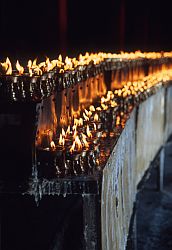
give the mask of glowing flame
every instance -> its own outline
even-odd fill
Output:
[[[75,118],[74,120],[74,124],[77,128],[79,121],[79,120]]]
[[[92,112],[87,110],[86,108],[85,110],[84,110],[87,117],[90,117],[92,114]]]
[[[62,127],[62,136],[65,137],[66,135],[65,131]]]
[[[116,121],[116,125],[119,126],[120,124],[120,116],[117,116]]]
[[[62,62],[62,55],[60,54],[58,58],[59,61]]]
[[[83,118],[84,116],[85,121],[89,121],[89,117],[84,114],[86,113],[83,113]]]
[[[97,130],[96,125],[94,122],[93,124],[95,132]]]
[[[91,112],[94,112],[95,110],[95,108],[92,104],[89,109],[90,109]]]
[[[42,75],[42,69],[41,71],[42,64],[41,62],[38,66],[37,63],[37,58],[32,62],[30,59],[28,62],[27,68],[28,66],[30,76],[34,75],[33,74],[33,72],[37,75]],[[45,61],[44,64],[45,66]]]
[[[33,75],[32,68],[32,62],[33,61],[29,60],[27,66],[29,71],[29,75],[32,76]]]
[[[101,97],[101,103],[105,103],[106,101],[105,97]]]
[[[96,109],[97,111],[101,111],[102,110],[101,107],[97,107]]]
[[[77,127],[78,126],[83,126],[83,119],[82,118],[76,119],[75,117],[74,121],[74,125]]]
[[[88,125],[87,124],[86,132],[88,137],[91,138],[92,138],[92,133],[91,133]]]
[[[34,67],[36,68],[33,68],[35,74],[38,75],[42,75],[43,72],[42,71],[39,67]]]
[[[78,123],[79,126],[83,126],[83,119],[81,118],[79,118]]]
[[[108,108],[108,106],[103,103],[101,105],[103,109],[103,110],[107,110]]]
[[[72,128],[73,132],[73,137],[76,138],[77,134],[77,126],[75,125],[74,124]]]
[[[82,144],[78,136],[77,135],[73,143],[71,149],[70,147],[70,151],[71,153],[75,151],[75,150],[80,151],[82,148]]]
[[[51,141],[50,145],[51,149],[55,149],[56,147],[54,141]]]
[[[8,57],[6,58],[6,62],[2,63],[1,64],[5,71],[6,71],[6,75],[11,75],[12,73],[12,66],[10,61]]]
[[[76,136],[75,140],[76,146],[78,149],[78,150],[82,149],[82,144],[79,138],[79,136]]]
[[[21,75],[24,73],[24,69],[20,64],[18,60],[17,59],[16,68],[18,71],[20,76]]]
[[[6,72],[8,68],[8,64],[9,58],[7,56],[6,62],[2,63],[1,64],[1,65],[4,69]]]
[[[32,65],[33,67],[37,67],[37,58],[35,58]]]
[[[74,141],[69,151],[72,153],[75,151],[75,143],[76,145],[75,141]]]
[[[73,66],[72,59],[68,57],[66,57],[65,60],[64,70],[73,70]]]
[[[69,124],[66,132],[66,135],[70,135],[70,126]]]
[[[97,113],[94,115],[94,121],[97,122],[99,121],[99,117]]]
[[[56,61],[55,60],[50,62],[50,60],[47,56],[46,61],[46,71],[48,71],[48,72],[52,70],[56,65]]]
[[[115,101],[111,100],[110,105],[111,103],[111,107],[113,107],[113,108],[117,106],[117,103]]]
[[[65,142],[65,140],[62,135],[63,134],[60,134],[59,143],[59,145],[64,146]]]

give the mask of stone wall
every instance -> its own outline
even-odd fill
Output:
[[[139,107],[133,110],[119,139],[107,163],[103,173],[102,189],[101,212],[102,238],[102,250],[125,250],[129,227],[130,220],[137,191],[137,185],[150,165],[151,162],[154,158],[160,148],[172,132],[172,116],[171,112],[172,104],[172,87],[168,87],[167,89],[161,87],[155,94],[139,105]]]

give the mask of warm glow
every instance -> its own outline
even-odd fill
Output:
[[[76,145],[75,141],[74,141],[70,149],[70,151],[72,154],[75,150],[75,143]]]
[[[32,76],[33,75],[32,68],[32,62],[33,61],[29,60],[27,66],[29,71],[29,75]]]
[[[18,60],[17,59],[16,68],[18,71],[20,76],[21,75],[24,73],[24,69],[20,64]]]
[[[50,60],[47,56],[46,60],[45,65],[46,63],[46,67],[45,68],[47,72],[52,71],[50,70],[54,70],[53,69],[56,65],[56,60],[54,60],[50,62]]]
[[[78,151],[80,151],[82,148],[82,144],[78,136],[77,135],[73,143],[71,149],[70,147],[70,151],[71,153],[77,150]]]
[[[65,142],[65,140],[63,136],[61,135],[63,134],[60,134],[59,143],[59,145],[64,146]]]
[[[56,147],[54,141],[51,141],[50,145],[51,149],[55,149]]]
[[[66,71],[69,70],[73,70],[74,69],[73,66],[72,59],[68,57],[66,57],[65,60],[64,70]]]
[[[58,58],[59,61],[62,62],[62,55],[60,54]]]
[[[101,111],[102,110],[101,107],[97,107],[96,109],[97,111]]]
[[[79,126],[83,126],[83,119],[81,118],[79,118],[78,123]]]
[[[75,140],[76,146],[78,150],[82,149],[82,144],[79,138],[79,136],[76,136]]]
[[[70,126],[69,124],[66,132],[66,135],[70,135]]]
[[[65,137],[66,135],[65,131],[62,127],[62,136]]]
[[[86,113],[83,113],[83,118],[84,116],[85,121],[89,121],[89,117],[84,114]]]
[[[120,124],[120,116],[117,116],[116,121],[116,126],[119,126]]]
[[[10,61],[8,57],[7,56],[6,61],[7,62],[1,63],[1,65],[5,71],[6,73],[6,75],[11,75],[12,73],[12,66]]]
[[[88,125],[87,124],[86,132],[88,137],[91,138],[92,138],[92,133],[91,133]]]
[[[107,110],[108,108],[108,106],[103,103],[101,105],[103,109],[103,110]]]
[[[66,135],[70,135],[70,131],[71,133],[70,129],[70,125],[69,124],[66,132]]]
[[[90,117],[92,114],[92,112],[87,110],[86,108],[85,110],[84,110],[87,117]]]
[[[98,122],[99,121],[99,117],[97,113],[94,115],[94,122]]]
[[[74,125],[77,127],[79,123],[79,120],[75,118],[74,121]]]
[[[72,128],[73,132],[73,138],[76,138],[77,134],[77,126],[75,125],[74,124]]]
[[[94,112],[95,110],[95,108],[92,104],[89,109],[90,109],[91,112]]]

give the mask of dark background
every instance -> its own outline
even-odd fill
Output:
[[[46,55],[54,59],[60,52],[64,55],[75,56],[86,51],[105,51],[119,52],[120,50],[133,51],[138,49],[147,51],[168,50],[172,50],[172,24],[171,19],[172,5],[172,1],[132,0],[106,0],[102,1],[98,0],[31,0],[27,1],[21,0],[0,0],[0,60],[4,59],[7,55],[14,59],[19,58],[20,60],[32,58],[36,56],[42,57]]]

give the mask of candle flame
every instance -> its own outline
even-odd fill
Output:
[[[83,118],[84,116],[85,121],[89,121],[89,117],[87,115],[86,116],[84,112],[83,114]]]
[[[77,126],[75,125],[74,124],[72,128],[73,132],[73,137],[76,138],[77,134]]]
[[[74,141],[69,151],[72,153],[74,152],[75,148],[75,141]]]
[[[37,58],[35,58],[32,65],[33,67],[37,67]]]
[[[111,103],[111,107],[113,107],[113,108],[117,106],[117,103],[115,101],[111,100],[110,105]]]
[[[103,110],[107,110],[108,108],[108,106],[103,103],[101,105],[103,109]]]
[[[76,118],[74,118],[74,125],[77,127],[79,123],[79,120]]]
[[[59,61],[62,62],[62,55],[60,54],[58,58]]]
[[[16,66],[17,71],[18,69],[19,75],[22,75],[24,73],[24,69],[20,64],[18,60],[17,59]]]
[[[10,61],[8,57],[6,58],[6,62],[2,63],[1,64],[3,68],[6,73],[6,75],[11,75],[12,73],[12,66]]]
[[[66,135],[65,131],[62,127],[62,132],[61,132],[63,137],[67,136]]]
[[[101,107],[97,107],[96,109],[97,111],[101,111],[102,110]]]
[[[89,109],[90,109],[91,112],[94,112],[95,110],[95,108],[92,104]]]
[[[94,115],[94,121],[97,122],[99,121],[99,117],[97,113]]]
[[[119,126],[120,124],[120,116],[117,116],[116,121],[116,125]]]
[[[54,60],[50,62],[50,60],[47,56],[46,60],[46,64],[45,62],[46,66],[46,71],[48,72],[52,70],[56,65],[56,60]]]
[[[79,138],[79,136],[76,136],[75,140],[76,146],[78,149],[78,150],[82,149],[82,144]]]
[[[91,138],[92,138],[92,133],[91,133],[88,125],[87,124],[86,132],[88,137]]]
[[[51,141],[50,146],[53,150],[54,149],[56,148],[54,141]]]
[[[92,112],[87,110],[86,108],[85,110],[84,110],[87,117],[91,117],[92,113]]]
[[[76,137],[70,149],[70,151],[71,153],[75,151],[75,150],[80,151],[82,148],[82,144],[79,138],[79,136],[76,136]]]
[[[64,146],[65,144],[65,140],[62,135],[63,134],[60,134],[59,143],[59,145]]]
[[[78,123],[79,126],[83,126],[83,119],[81,118],[79,118]]]
[[[69,124],[66,132],[66,135],[70,135],[70,126]]]
[[[29,71],[29,75],[32,77],[33,74],[32,69],[32,62],[33,61],[29,60],[27,66]]]

